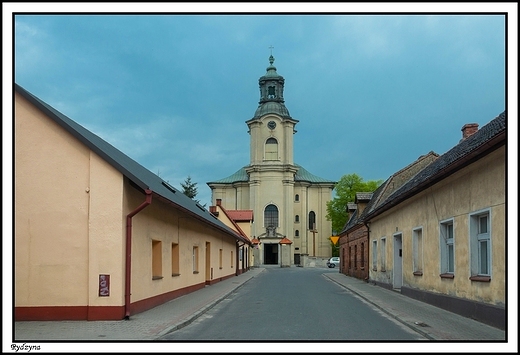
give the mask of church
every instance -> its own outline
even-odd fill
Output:
[[[255,245],[254,254],[254,266],[265,265],[279,265],[283,267],[298,266],[307,267],[324,266],[332,251],[332,244],[330,240],[332,233],[332,222],[327,220],[327,202],[331,200],[336,182],[316,176],[294,162],[294,138],[296,132],[295,126],[299,121],[291,117],[285,103],[283,94],[285,79],[277,73],[273,58],[271,54],[266,74],[259,78],[260,98],[259,104],[253,117],[246,121],[250,138],[250,164],[242,167],[230,176],[207,183],[212,192],[212,205],[218,204],[229,210],[252,210],[254,218],[250,237]]]

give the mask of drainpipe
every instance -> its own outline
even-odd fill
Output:
[[[371,222],[370,221],[368,222],[363,222],[367,229],[367,255],[370,256],[370,226]],[[368,256],[366,259],[368,263],[367,267],[366,268],[367,272],[367,276],[364,279],[364,281],[368,283],[369,282],[370,264],[370,260]]]
[[[148,189],[145,190],[146,196],[146,200],[139,206],[133,211],[127,215],[126,226],[126,259],[125,282],[125,319],[129,319],[130,315],[130,303],[131,281],[131,256],[132,234],[132,217],[134,216],[146,207],[151,204],[152,195],[152,191]]]

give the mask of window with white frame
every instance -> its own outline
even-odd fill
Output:
[[[440,223],[440,243],[441,271],[440,269],[441,274],[454,274],[454,261],[455,257],[454,242],[454,224],[452,218],[451,220],[447,220]]]
[[[491,276],[491,242],[490,219],[490,215],[489,211],[485,211],[470,215],[470,244],[471,276]]]
[[[380,262],[381,267],[381,271],[386,271],[386,238],[381,238],[381,247],[380,254],[381,264]]]
[[[423,243],[422,228],[417,228],[412,231],[413,265],[413,269],[414,275],[422,275],[423,271]]]
[[[372,244],[372,267],[373,271],[377,271],[377,240],[373,240]]]

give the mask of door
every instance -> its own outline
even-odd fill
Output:
[[[399,290],[402,285],[402,233],[394,235],[393,258],[393,288]]]

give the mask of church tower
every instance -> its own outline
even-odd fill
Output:
[[[326,220],[326,204],[331,198],[335,182],[323,179],[311,174],[294,162],[294,144],[295,126],[299,121],[290,116],[283,97],[285,80],[278,74],[274,65],[274,58],[271,54],[265,76],[259,78],[260,99],[258,107],[253,117],[246,122],[250,139],[250,163],[227,178],[207,183],[212,190],[212,203],[216,204],[217,199],[228,210],[253,209],[254,221],[251,228],[251,237],[260,241],[254,264],[278,264],[282,266],[301,265],[303,257],[318,258],[314,263],[318,263],[331,256],[331,245],[329,239],[332,231],[331,222]]]

